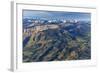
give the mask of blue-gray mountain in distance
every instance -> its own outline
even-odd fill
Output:
[[[41,19],[46,19],[50,20],[57,19],[57,20],[64,19],[70,19],[68,20],[72,19],[70,20],[74,19],[79,20],[83,20],[90,21],[91,14],[90,13],[80,12],[69,12],[55,11],[43,11],[29,10],[23,10],[23,18],[28,18]]]

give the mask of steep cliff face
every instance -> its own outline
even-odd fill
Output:
[[[70,25],[65,27],[65,26],[59,28],[43,30],[44,31],[39,31],[37,32],[33,31],[30,36],[27,37],[23,39],[23,44],[24,42],[23,49],[23,62],[31,62],[48,61],[54,61],[69,60],[73,60],[90,59],[91,57],[91,50],[90,43],[91,45],[90,37],[91,39],[90,34],[90,29],[89,24],[81,24],[77,25]]]

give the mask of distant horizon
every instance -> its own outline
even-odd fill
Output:
[[[91,13],[77,12],[72,12],[58,11],[49,11],[35,10],[23,10],[23,17],[22,15],[23,19],[27,18],[32,19],[40,19],[53,20],[66,20],[64,19],[71,20],[76,20],[87,21],[91,21]]]

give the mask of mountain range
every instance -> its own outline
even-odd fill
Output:
[[[40,25],[42,24],[35,26],[25,27],[23,33],[23,62],[32,62],[49,61],[55,61],[72,60],[82,60],[91,59],[91,24],[88,22],[80,22],[82,21],[75,23],[56,24],[49,24],[45,25],[45,24]],[[45,31],[44,28],[44,27],[46,27]],[[37,29],[38,27],[38,31]],[[55,27],[57,28],[54,28]]]

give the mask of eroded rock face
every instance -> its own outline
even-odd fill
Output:
[[[90,30],[86,30],[91,28],[88,25],[84,24],[85,25],[81,24],[77,24],[79,25],[70,25],[65,27],[61,27],[53,29],[49,29],[36,32],[37,31],[32,31],[32,32],[28,39],[26,38],[23,39],[23,41],[27,40],[27,42],[23,47],[23,62],[32,62],[49,61],[56,61],[69,60],[73,60],[90,59],[91,57],[91,50],[90,43],[91,45],[90,37],[91,39],[90,34]],[[25,37],[24,35],[23,37]]]

